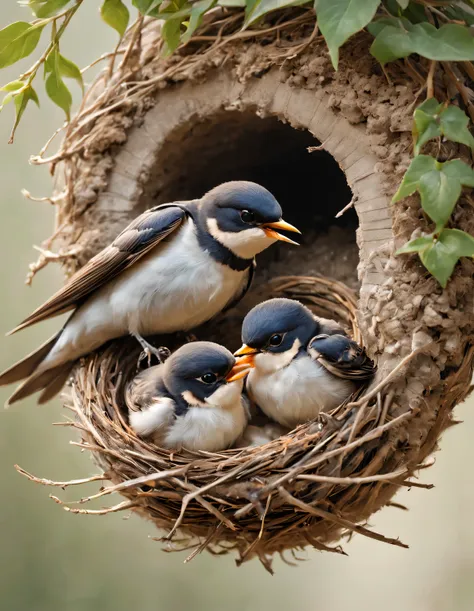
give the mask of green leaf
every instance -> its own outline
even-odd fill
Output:
[[[447,175],[441,168],[441,170],[435,169],[421,176],[418,187],[421,197],[422,207],[431,219],[440,227],[444,226],[449,219],[459,197],[462,189],[460,181]]]
[[[37,46],[44,26],[38,26],[32,25],[26,22],[15,22],[0,30],[0,68],[4,68],[13,64],[31,54]]]
[[[122,0],[104,0],[100,12],[102,19],[110,26],[117,31],[121,38],[124,34],[128,25],[130,16],[128,8],[123,4]]]
[[[182,43],[187,43],[191,38],[194,33],[201,23],[204,14],[209,10],[216,4],[216,0],[200,0],[192,4],[189,22],[187,26],[186,32],[182,35],[181,40]]]
[[[437,162],[434,158],[424,155],[417,155],[412,161],[392,202],[396,202],[418,190],[421,197],[422,208],[439,227],[443,226],[448,220],[461,193],[462,186],[474,187],[474,170],[461,160],[457,159],[443,163]]]
[[[467,25],[470,26],[474,25],[474,13],[470,13],[466,10],[461,7],[453,6],[454,7],[443,6],[443,12],[450,18],[454,20],[460,21],[464,20]]]
[[[403,10],[407,8],[409,4],[410,0],[396,0],[398,4],[402,9]]]
[[[474,238],[468,234],[462,231],[454,229],[446,229],[441,232],[437,241],[420,253],[420,258],[423,264],[432,275],[436,278],[444,289],[452,274],[456,264],[461,256],[474,256]]]
[[[80,70],[76,64],[70,60],[59,54],[58,62],[59,70],[61,75],[66,78],[75,79],[84,94],[84,87],[83,78]]]
[[[433,235],[430,236],[417,238],[412,240],[407,243],[401,248],[396,251],[396,255],[412,253],[416,252],[420,252],[424,250],[433,244]]]
[[[474,187],[474,170],[466,163],[459,159],[456,159],[449,161],[442,164],[444,173],[449,177],[457,180],[464,186],[470,187]]]
[[[56,14],[68,4],[72,0],[29,0],[29,2],[20,2],[20,4],[23,4],[29,7],[35,16],[39,18],[48,18]]]
[[[0,90],[8,92],[4,98],[0,106],[0,112],[4,106],[8,104],[13,98],[15,94],[14,92],[24,87],[25,87],[25,83],[17,80],[18,81],[13,81],[7,84],[0,88]]]
[[[242,8],[246,6],[246,0],[220,0],[216,3],[220,6],[227,7],[237,7]]]
[[[146,16],[151,14],[156,17],[158,13],[157,10],[164,0],[132,0],[132,4],[138,9],[140,13]]]
[[[177,19],[168,19],[163,25],[161,32],[162,37],[165,42],[165,46],[163,51],[164,57],[168,56],[176,50],[180,43],[181,29],[181,18]]]
[[[297,6],[308,2],[308,0],[251,0],[245,3],[247,7],[246,12],[246,17],[244,27],[244,29],[265,15],[275,10],[290,7]]]
[[[413,133],[415,141],[415,154],[418,155],[423,145],[431,139],[443,135],[449,140],[461,143],[474,148],[474,139],[468,128],[469,119],[465,113],[459,108],[455,106],[444,107],[444,104],[440,104],[436,99],[432,98],[427,100],[416,109],[414,115],[414,128]]]
[[[468,117],[459,107],[451,105],[446,108],[440,115],[440,124],[443,135],[449,140],[467,145],[472,148],[474,148],[474,138],[468,129],[469,119]]]
[[[441,135],[441,128],[439,122],[439,116],[443,108],[443,104],[438,103],[437,99],[429,98],[414,111],[414,126],[413,133],[415,142],[414,153],[418,155],[423,145],[430,140]]]
[[[23,91],[14,97],[14,100],[16,112],[16,116],[9,142],[13,142],[14,135],[23,114],[26,108],[29,101],[33,101],[39,108],[39,100],[36,92],[31,85],[27,87]]]
[[[414,158],[405,174],[401,184],[398,190],[392,199],[392,203],[395,203],[412,194],[417,190],[421,176],[435,169],[437,164],[435,159],[426,155],[419,155]]]
[[[431,60],[446,61],[467,61],[474,60],[474,38],[467,27],[455,24],[446,24],[437,30],[432,24],[425,22],[415,24],[392,18],[392,25],[386,25],[377,35],[370,49],[371,54],[382,64],[416,53]]]
[[[325,39],[328,46],[333,66],[337,70],[339,55],[339,48],[354,34],[365,27],[373,18],[380,3],[380,0],[318,0],[317,7],[317,19],[320,30]]]
[[[63,80],[61,74],[61,67],[60,56],[57,45],[55,46],[48,56],[45,65],[45,71],[48,75],[46,78],[45,87],[47,94],[54,103],[64,110],[68,121],[70,117],[70,111],[72,103],[72,97],[70,92]]]

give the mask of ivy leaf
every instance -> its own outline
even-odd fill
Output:
[[[442,135],[439,119],[439,117],[444,105],[439,103],[435,98],[429,98],[414,111],[414,125],[413,134],[415,142],[414,153],[418,155],[422,147],[430,140]]]
[[[458,180],[463,186],[474,187],[474,170],[466,163],[459,159],[455,159],[441,164],[440,164],[443,168],[444,173],[450,178]]]
[[[318,0],[317,5],[317,17],[320,30],[325,39],[328,46],[333,66],[337,70],[339,55],[339,48],[354,34],[365,27],[373,18],[380,4],[380,0]]]
[[[413,159],[392,202],[396,202],[418,190],[420,194],[422,207],[429,217],[440,227],[446,224],[461,193],[462,186],[474,187],[474,170],[461,160],[457,159],[443,163],[437,162],[434,158],[424,155],[419,155]]]
[[[48,56],[45,65],[46,80],[45,87],[47,94],[54,103],[64,110],[68,121],[70,118],[70,111],[72,103],[72,95],[62,79],[60,54],[57,46],[55,46]]]
[[[444,289],[460,257],[465,256],[474,256],[474,238],[465,232],[455,229],[444,229],[439,236],[438,240],[420,252],[420,258],[423,264],[426,268],[438,281]]]
[[[441,131],[448,140],[466,145],[474,149],[474,138],[468,129],[469,119],[467,115],[457,106],[450,105],[440,114]]]
[[[0,30],[0,68],[4,68],[13,64],[31,54],[37,46],[44,26],[32,25],[26,22],[15,22]]]
[[[433,244],[434,236],[430,235],[431,236],[422,237],[411,240],[402,247],[396,251],[396,255],[412,253],[416,252],[420,252],[424,250]]]
[[[385,27],[378,33],[370,49],[371,54],[382,64],[416,53],[431,60],[446,61],[467,61],[474,60],[474,38],[468,28],[457,24],[445,24],[439,29],[427,22],[412,24],[406,20],[392,19],[392,24]]]
[[[191,9],[189,22],[187,26],[186,32],[182,35],[181,40],[182,43],[187,43],[191,38],[194,33],[201,23],[203,15],[208,11],[216,4],[216,0],[199,0],[193,4]]]
[[[56,14],[72,0],[29,0],[29,2],[22,2],[18,3],[28,6],[36,17],[41,18],[48,18]]]
[[[422,207],[431,219],[440,227],[444,226],[450,217],[462,190],[461,182],[457,179],[446,174],[441,167],[441,170],[435,169],[421,176],[418,188],[421,197]]]
[[[423,145],[433,138],[443,135],[449,140],[461,143],[474,148],[474,138],[471,134],[468,128],[469,119],[465,113],[457,106],[450,106],[446,107],[433,98],[428,99],[416,109],[414,115],[414,124],[415,154],[418,155]]]
[[[308,2],[308,0],[251,0],[246,2],[246,19],[244,23],[244,29],[265,15],[275,10],[290,7],[297,6]]]
[[[9,141],[9,143],[12,143],[14,138],[15,133],[20,121],[29,101],[33,101],[39,108],[39,100],[36,92],[30,84],[24,90],[17,94],[14,98],[16,113],[15,121],[12,130]]]
[[[460,257],[465,256],[474,256],[474,237],[460,230],[454,229],[443,229],[437,239],[433,235],[417,238],[409,242],[396,252],[397,255],[417,252],[423,264],[430,273],[436,278],[444,289]]]
[[[412,194],[418,189],[419,181],[423,175],[435,169],[437,163],[435,159],[430,156],[424,155],[419,155],[414,158],[405,174],[401,184],[398,190],[392,199],[392,203],[395,203]]]
[[[117,31],[121,38],[124,34],[128,25],[130,16],[128,8],[123,4],[122,0],[104,0],[100,12],[102,19],[111,27]]]

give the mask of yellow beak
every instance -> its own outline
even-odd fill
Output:
[[[254,357],[258,352],[258,350],[250,347],[245,344],[243,344],[241,348],[237,350],[234,354],[234,356],[239,357],[244,357],[239,360],[239,363],[244,362],[253,364]]]
[[[274,230],[277,229],[284,230],[301,234],[301,233],[297,228],[283,220],[279,220],[278,222],[267,223],[261,226],[267,236],[271,238],[289,243],[296,245],[300,245],[298,243],[283,235]]]
[[[239,358],[229,373],[226,377],[226,381],[229,383],[243,378],[247,375],[254,366],[253,356],[244,356],[241,358]]]

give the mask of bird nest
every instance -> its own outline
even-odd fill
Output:
[[[215,453],[171,453],[138,439],[127,425],[123,387],[136,370],[139,346],[130,340],[119,340],[83,361],[75,371],[69,406],[77,417],[70,424],[82,432],[80,446],[91,451],[102,472],[90,478],[68,482],[43,481],[19,469],[34,481],[61,486],[107,480],[112,484],[66,508],[77,513],[102,514],[130,509],[152,520],[164,533],[167,549],[192,548],[190,558],[205,549],[217,554],[238,550],[239,563],[257,556],[269,571],[273,554],[309,546],[342,554],[339,539],[357,533],[399,546],[404,544],[368,529],[367,521],[373,513],[388,504],[400,486],[422,486],[410,479],[436,448],[439,435],[453,423],[451,411],[469,393],[474,354],[473,287],[474,262],[464,257],[444,291],[414,257],[396,257],[396,249],[428,227],[415,195],[392,207],[389,202],[410,162],[412,111],[430,68],[422,59],[390,64],[383,73],[368,54],[369,39],[362,33],[343,47],[338,72],[334,72],[312,13],[296,8],[270,18],[269,27],[241,35],[234,29],[238,16],[215,13],[192,44],[165,61],[157,55],[161,35],[154,21],[142,21],[126,40],[120,65],[116,56],[89,91],[79,111],[66,128],[63,142],[56,155],[35,157],[35,163],[51,163],[57,180],[52,202],[57,205],[57,229],[31,268],[30,279],[50,261],[63,261],[68,273],[74,272],[111,241],[137,214],[157,204],[198,197],[224,180],[248,179],[266,186],[280,201],[287,220],[304,230],[301,249],[285,253],[275,245],[259,257],[255,287],[237,309],[197,331],[200,339],[211,339],[234,349],[240,345],[240,327],[244,314],[256,303],[272,296],[296,297],[324,317],[339,319],[355,339],[363,343],[379,370],[371,386],[332,412],[264,446]],[[472,200],[464,195],[456,207],[455,226],[473,234]],[[86,509],[87,502],[106,498],[116,492],[127,500],[104,509]],[[436,78],[433,85],[442,99],[453,98],[452,84]],[[456,156],[472,161],[462,146],[442,144],[447,159]],[[179,337],[158,340],[171,349],[178,347]],[[338,281],[313,276],[322,272]],[[346,210],[341,223],[333,218]]]
[[[126,339],[111,344],[102,351],[83,359],[73,375],[71,397],[67,405],[76,416],[70,424],[81,434],[80,447],[89,450],[102,473],[86,479],[64,482],[41,480],[21,470],[23,474],[38,482],[64,487],[103,480],[111,481],[96,494],[80,499],[80,505],[118,493],[127,498],[123,502],[100,509],[64,505],[72,513],[100,515],[131,510],[151,520],[165,534],[159,541],[166,541],[168,550],[193,549],[188,559],[205,549],[216,555],[238,550],[238,564],[257,555],[267,569],[271,571],[271,557],[275,552],[294,551],[309,545],[319,549],[344,554],[340,546],[331,546],[332,541],[357,533],[406,548],[403,543],[374,532],[364,525],[364,519],[379,507],[381,494],[392,494],[395,486],[414,485],[406,481],[413,470],[394,446],[392,433],[400,423],[413,417],[412,409],[396,417],[391,411],[391,394],[383,391],[405,363],[367,392],[361,390],[338,408],[262,446],[226,450],[219,452],[174,452],[160,448],[138,437],[128,425],[125,386],[137,371],[140,348],[136,342]],[[355,292],[340,282],[320,277],[291,277],[276,278],[259,291],[259,298],[285,297],[298,299],[319,316],[336,318],[351,337],[360,343],[361,337],[357,324]],[[240,319],[224,315],[212,325],[212,337],[198,334],[198,338],[224,342],[230,326],[240,328]],[[177,336],[159,337],[158,344],[174,349],[183,343]]]

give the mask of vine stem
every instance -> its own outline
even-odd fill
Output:
[[[433,98],[434,96],[434,76],[437,64],[438,63],[435,60],[431,61],[429,70],[427,78],[427,99]]]

